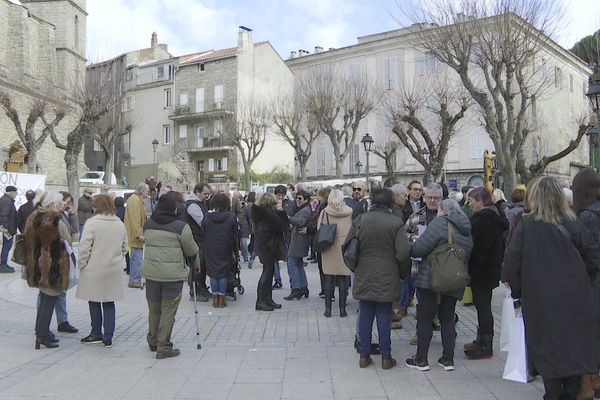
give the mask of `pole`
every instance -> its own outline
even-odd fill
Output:
[[[366,178],[367,190],[369,187],[369,153],[371,152],[367,151],[366,154]]]
[[[153,151],[153,175],[156,179],[156,148],[154,148]]]

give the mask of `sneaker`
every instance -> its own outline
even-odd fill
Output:
[[[104,347],[109,348],[113,347],[112,346],[112,340],[110,339],[104,339],[102,342],[104,346]]]
[[[282,283],[276,282],[275,282],[272,287],[272,289],[281,289],[282,287]]]
[[[413,345],[417,345],[418,343],[418,339],[417,335],[415,335],[411,337],[409,341],[409,344]]]
[[[407,367],[421,371],[429,371],[429,367],[428,362],[427,360],[417,360],[415,355],[413,357],[406,359],[405,364]]]
[[[89,335],[80,340],[81,343],[84,344],[98,344],[103,343],[103,338],[101,337],[97,337]]]
[[[0,265],[0,273],[13,273],[14,271],[14,269],[13,269],[7,265]]]
[[[167,351],[163,352],[157,352],[156,357],[156,359],[163,359],[167,358],[176,357],[180,355],[180,350],[178,349],[168,349]]]
[[[438,365],[444,368],[445,371],[451,371],[455,370],[454,364],[453,360],[445,360],[442,356],[437,362]]]
[[[66,322],[59,324],[57,329],[59,332],[70,333],[78,333],[78,329],[69,324],[69,323],[67,320]]]
[[[142,288],[142,284],[140,283],[131,282],[128,284],[128,288],[142,289],[140,288]]]

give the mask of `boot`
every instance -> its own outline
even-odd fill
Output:
[[[480,340],[480,335],[478,327],[477,330],[476,338],[473,342],[465,344],[464,346],[464,350],[473,350],[478,347]]]
[[[325,274],[322,281],[324,286],[325,308],[324,316],[327,318],[331,317],[332,300],[334,288],[334,277],[330,275]]]
[[[219,308],[225,308],[227,306],[226,301],[225,295],[219,295]]]
[[[397,361],[394,358],[390,357],[382,357],[382,369],[384,370],[388,370],[396,366],[397,365]]]
[[[340,317],[347,317],[346,307],[347,297],[347,283],[346,278],[347,277],[343,276],[337,279],[338,284],[339,288],[338,295],[339,293],[339,301]]]
[[[291,293],[287,296],[283,298],[288,301],[296,299],[300,299],[304,294],[301,290],[302,289],[292,289]]]
[[[281,309],[282,305],[275,302],[272,297],[272,292],[273,288],[270,284],[266,284],[264,290],[265,295],[264,298],[265,302],[275,309]]]
[[[597,373],[592,375],[592,384],[594,391],[594,397],[596,398],[600,398],[600,375]]]
[[[212,307],[215,308],[219,308],[219,303],[218,299],[219,299],[217,295],[213,295],[215,296],[212,296]]]
[[[585,374],[581,376],[581,381],[579,393],[576,400],[594,400],[594,390],[592,380],[592,374]]]
[[[493,335],[489,334],[482,334],[479,345],[475,349],[471,350],[465,350],[465,355],[470,359],[474,360],[485,359],[490,359],[493,355],[492,345],[493,341]]]
[[[326,298],[325,301],[325,310],[324,315],[326,318],[330,318],[331,316],[331,312],[332,302],[331,298]]]
[[[255,307],[255,310],[260,311],[273,311],[274,309],[272,306],[265,301],[264,295],[262,290],[257,290],[257,299]]]

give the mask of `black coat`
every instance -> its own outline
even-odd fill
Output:
[[[37,209],[38,205],[33,203],[33,200],[20,206],[17,212],[17,226],[20,232],[24,234],[25,226],[26,222],[29,216]]]
[[[546,378],[556,378],[597,372],[600,361],[600,353],[594,309],[592,289],[583,259],[588,256],[591,248],[590,237],[578,221],[567,222],[563,225],[569,233],[570,239],[555,225],[535,220],[527,215],[515,227],[513,235],[508,245],[505,261],[505,273],[511,288],[513,298],[521,298],[528,352],[533,368]]]
[[[469,261],[469,273],[471,277],[470,286],[474,286],[492,289],[498,286],[500,279],[505,247],[505,232],[509,227],[509,222],[501,211],[494,205],[473,214],[471,218],[473,247]]]
[[[257,254],[261,263],[278,261],[284,259],[287,252],[287,244],[284,235],[286,231],[289,231],[289,224],[287,214],[283,211],[252,205],[251,210],[251,215],[254,222],[254,228],[255,242]]]
[[[239,230],[236,216],[233,212],[227,211],[222,212],[210,212],[204,217],[201,229],[204,235],[204,246],[202,250],[204,255],[204,264],[208,276],[212,278],[222,278],[230,276],[237,267],[237,258],[239,238]]]
[[[13,198],[7,194],[4,194],[0,199],[0,225],[3,225],[8,231],[12,235],[16,234],[17,230],[17,211],[14,204],[15,202]]]
[[[595,201],[578,214],[578,218],[585,227],[590,238],[590,250],[584,255],[584,261],[586,265],[588,276],[591,282],[595,297],[596,305],[596,318],[600,327],[600,201]],[[600,329],[599,336],[600,338]]]

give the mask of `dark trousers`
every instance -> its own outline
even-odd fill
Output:
[[[579,390],[581,376],[574,376],[563,378],[545,378],[542,376],[545,389],[544,400],[576,400]]]
[[[371,353],[372,329],[374,320],[376,317],[380,349],[382,357],[391,357],[391,341],[390,336],[391,330],[390,326],[391,322],[392,302],[377,302],[365,300],[360,300],[359,323],[359,333],[361,348],[361,356],[368,357]]]
[[[454,353],[456,336],[455,323],[455,309],[457,298],[440,294],[440,301],[438,305],[438,294],[430,290],[426,289],[418,288],[419,301],[417,307],[417,330],[418,346],[416,356],[418,360],[426,360],[428,357],[428,352],[433,332],[433,319],[437,312],[441,325],[441,332],[443,348],[443,358],[447,360],[454,360]]]
[[[146,296],[149,312],[149,331],[147,337],[148,344],[151,346],[156,346],[159,353],[164,352],[174,346],[170,340],[175,321],[175,317],[182,295],[183,281],[173,282],[159,282],[150,280],[146,280]]]
[[[487,335],[494,336],[494,320],[491,307],[492,293],[493,289],[479,286],[471,286],[473,297],[473,302],[477,311],[479,330],[479,335]]]
[[[347,286],[347,276],[343,275],[333,275],[323,274],[323,289],[325,296],[325,300],[332,300],[334,296],[335,288],[338,285],[338,297],[345,305],[348,287]]]
[[[267,259],[263,261],[263,268],[262,273],[258,281],[257,290],[264,294],[269,293],[269,290],[272,286],[275,265],[276,261]]]
[[[9,239],[8,239],[2,235],[3,242],[2,243],[2,248],[0,254],[0,265],[8,265],[8,256],[10,251],[12,247],[14,236]]]
[[[91,320],[91,336],[96,337],[102,337],[106,340],[112,340],[115,328],[115,320],[116,314],[114,302],[98,302],[88,301]],[[104,335],[102,332],[102,327],[104,327]]]
[[[40,301],[37,310],[35,328],[36,337],[41,338],[45,338],[49,336],[50,330],[50,325],[57,298],[57,296],[52,296],[45,294],[40,291],[40,296],[39,294]]]
[[[321,253],[317,253],[316,257],[317,259],[318,268],[319,272],[320,280],[321,288],[320,286],[321,292],[325,292],[326,285],[325,284],[325,274],[323,273],[322,262],[322,258]]]

